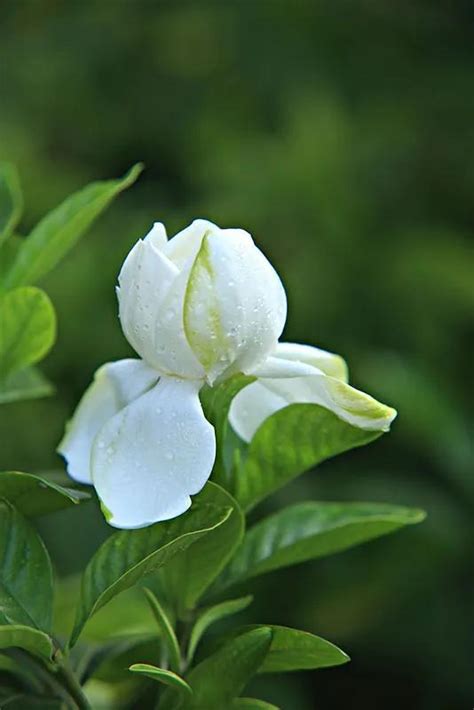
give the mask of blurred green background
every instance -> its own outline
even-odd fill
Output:
[[[119,326],[113,285],[125,254],[155,219],[165,221],[171,235],[197,216],[250,230],[284,279],[291,305],[285,338],[340,352],[349,361],[353,383],[399,409],[392,433],[373,445],[325,463],[270,500],[266,508],[305,498],[384,501],[424,507],[430,513],[427,523],[343,554],[265,577],[254,586],[258,594],[250,619],[299,626],[335,641],[353,657],[352,663],[339,669],[260,679],[253,690],[289,710],[376,709],[450,710],[472,707],[474,693],[472,663],[474,617],[472,567],[474,479],[469,454],[468,420],[471,414],[472,258],[474,171],[474,3],[401,0],[166,2],[119,0],[4,0],[0,6],[0,153],[19,166],[27,204],[22,233],[69,193],[93,179],[120,176],[132,163],[143,159],[147,168],[137,184],[121,197],[44,285],[59,312],[59,342],[42,367],[58,388],[53,399],[8,405],[0,412],[1,467],[30,471],[59,468],[54,450],[66,420],[99,363],[130,353]],[[78,571],[107,532],[98,512],[90,507],[48,518],[41,526],[60,575]]]

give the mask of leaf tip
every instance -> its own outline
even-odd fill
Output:
[[[124,176],[121,181],[123,189],[127,188],[134,183],[145,168],[145,164],[142,162],[137,162],[128,170]]]

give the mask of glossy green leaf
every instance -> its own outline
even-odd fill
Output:
[[[19,512],[28,517],[38,516],[76,505],[91,498],[87,493],[70,488],[65,488],[37,475],[15,471],[2,471],[0,475],[0,497],[9,501]]]
[[[262,700],[251,698],[238,698],[232,702],[232,706],[231,706],[233,710],[281,710],[277,706]]]
[[[318,405],[306,404],[293,404],[275,413],[265,421],[257,431],[248,448],[247,454],[235,474],[234,495],[245,510],[250,509],[261,500],[300,474],[331,457],[374,440],[383,432],[362,430],[343,421],[330,411]]]
[[[218,648],[234,639],[253,631],[264,628],[272,629],[272,641],[267,654],[258,671],[259,673],[292,671],[308,669],[315,669],[340,665],[348,662],[350,658],[345,652],[327,640],[304,631],[276,625],[248,625],[235,629],[227,634],[222,640],[218,641]]]
[[[170,668],[176,671],[180,671],[181,655],[178,641],[172,625],[167,614],[154,594],[150,589],[144,588],[144,591],[161,634],[162,639],[167,649]]]
[[[241,542],[244,529],[244,518],[239,506],[228,492],[216,484],[209,482],[205,487],[200,495],[201,500],[209,505],[223,507],[230,509],[231,513],[227,520],[214,532],[196,543],[190,550],[175,558],[163,571],[163,579],[171,601],[176,604],[179,615],[185,615],[187,610],[194,608],[198,600],[204,592],[217,577]]]
[[[0,500],[0,625],[9,624],[34,627],[48,633],[51,628],[53,593],[53,586],[51,562],[44,544],[32,526],[8,501]]]
[[[18,173],[14,165],[7,163],[0,163],[0,243],[2,243],[11,233],[16,226],[21,216],[23,205],[23,201]]]
[[[9,288],[35,282],[46,274],[62,259],[94,221],[107,207],[114,198],[136,180],[142,169],[141,165],[137,164],[121,179],[94,182],[70,196],[41,220],[23,242],[16,259],[5,280],[5,286]]]
[[[192,690],[185,680],[175,673],[149,664],[140,663],[130,666],[129,670],[135,673],[146,676],[152,679],[181,691],[190,696],[192,695]]]
[[[340,665],[348,662],[350,658],[345,652],[330,642],[324,639],[307,632],[281,626],[270,625],[272,632],[272,641],[268,653],[259,669],[259,673],[274,672],[282,672],[308,669],[315,669]],[[258,625],[246,628],[263,628]]]
[[[266,518],[251,528],[247,533],[242,544],[218,581],[218,588],[223,588],[263,573],[276,569],[338,552],[396,530],[403,526],[420,522],[425,518],[424,511],[389,504],[367,503],[306,502],[288,507]]]
[[[6,379],[12,373],[34,363],[43,358],[54,343],[56,331],[56,318],[53,306],[48,296],[38,288],[32,287],[22,287],[6,293],[0,297],[0,366],[1,380]]]
[[[216,433],[217,453],[212,475],[212,480],[228,489],[231,484],[232,457],[228,456],[226,441],[229,429],[228,414],[232,400],[241,389],[255,380],[254,377],[238,374],[213,387],[205,386],[200,393],[200,398],[206,418],[213,424]]]
[[[194,693],[192,699],[172,698],[166,693],[161,706],[168,710],[222,710],[231,706],[233,700],[238,697],[248,682],[259,669],[268,653],[272,639],[272,630],[267,627],[260,627],[241,634],[225,643],[214,653],[206,658],[191,671],[187,679]]]
[[[0,382],[0,404],[4,404],[17,401],[35,399],[50,396],[54,393],[54,387],[36,367],[28,367],[10,375],[7,379]]]
[[[200,640],[210,626],[220,620],[243,610],[251,604],[253,597],[249,595],[238,599],[228,600],[205,609],[199,615],[193,627],[190,638],[187,657],[188,663],[190,663],[193,657]]]
[[[70,644],[74,645],[87,619],[119,593],[135,584],[141,578],[156,571],[165,564],[175,555],[184,551],[203,536],[215,530],[226,521],[231,513],[229,508],[218,507],[201,502],[204,492],[196,496],[190,510],[180,517],[137,530],[123,530],[113,534],[99,549],[88,564],[82,579],[81,596]]]
[[[0,626],[0,649],[16,648],[20,648],[47,661],[52,661],[53,648],[52,641],[48,635],[41,631],[27,626],[14,624],[16,625]]]

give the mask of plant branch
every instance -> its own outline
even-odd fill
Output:
[[[56,659],[59,665],[56,672],[64,687],[68,692],[79,710],[91,710],[91,707],[83,691],[79,682],[62,654],[58,653],[56,655]]]

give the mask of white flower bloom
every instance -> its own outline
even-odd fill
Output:
[[[361,428],[386,430],[396,413],[348,385],[346,365],[340,357],[309,346],[278,343],[286,318],[286,295],[276,272],[244,229],[221,229],[206,220],[197,220],[168,242],[164,226],[158,222],[144,239],[137,242],[128,255],[119,274],[118,294],[120,319],[125,336],[142,360],[129,359],[102,365],[80,403],[57,450],[66,458],[68,474],[78,482],[94,484],[109,523],[119,528],[136,528],[177,516],[191,506],[190,496],[199,492],[211,474],[215,458],[215,434],[205,418],[199,400],[199,391],[206,382],[211,385],[241,371],[259,378],[240,392],[231,405],[230,422],[241,437],[248,442],[264,419],[291,402],[315,402],[333,411],[337,416]]]

